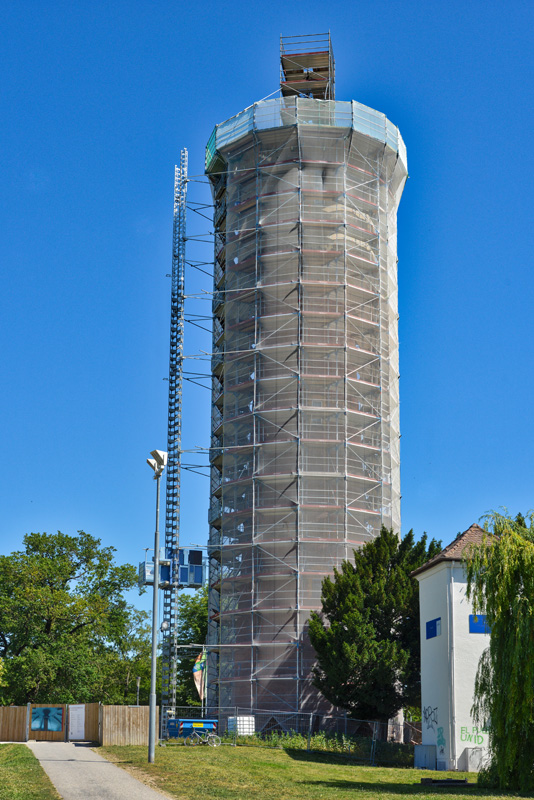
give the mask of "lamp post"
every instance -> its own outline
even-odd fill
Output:
[[[153,470],[157,486],[156,495],[156,520],[154,546],[154,573],[153,596],[152,631],[151,678],[149,709],[149,739],[148,762],[153,764],[155,760],[156,720],[156,684],[157,662],[157,629],[158,607],[159,577],[159,517],[160,495],[160,479],[167,462],[167,453],[159,450],[151,451],[152,458],[147,459],[147,463]]]

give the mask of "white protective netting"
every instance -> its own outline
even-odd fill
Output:
[[[215,202],[215,272],[210,555],[209,704],[311,711],[322,704],[309,680],[315,656],[305,633],[310,611],[320,608],[321,581],[359,546],[379,532],[381,524],[400,530],[399,425],[396,250],[396,212],[406,175],[405,150],[396,128],[379,114],[356,103],[292,99],[261,102],[219,127],[209,145],[208,166]]]

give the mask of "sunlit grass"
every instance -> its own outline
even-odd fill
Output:
[[[474,797],[498,797],[475,787],[430,788],[419,783],[422,777],[445,778],[467,778],[472,783],[476,782],[476,775],[461,773],[440,773],[409,769],[376,768],[349,763],[339,757],[326,754],[310,754],[298,751],[222,746],[216,749],[201,746],[192,748],[177,745],[157,748],[155,765],[147,764],[147,747],[102,747],[97,751],[125,769],[131,769],[137,777],[146,776],[152,786],[160,788],[180,800],[202,797],[214,800],[311,800],[392,800],[399,795],[416,795],[422,800],[446,794],[461,799]]]
[[[56,800],[60,797],[52,785],[48,777],[31,751],[24,744],[2,744],[0,748],[0,800]]]

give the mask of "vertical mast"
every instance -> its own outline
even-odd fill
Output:
[[[173,564],[170,585],[164,589],[163,612],[164,623],[162,657],[162,706],[170,706],[174,711],[176,704],[177,626],[179,570],[178,566],[179,558],[180,496],[182,389],[183,375],[184,297],[186,225],[187,168],[188,154],[186,149],[182,149],[180,155],[180,165],[175,167],[173,227],[170,344],[167,448],[168,457],[166,487],[165,556]]]

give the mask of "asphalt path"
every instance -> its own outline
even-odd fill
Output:
[[[33,752],[63,800],[162,800],[168,796],[152,789],[142,783],[120,768],[105,759],[87,745],[70,743],[31,741],[26,744]]]

